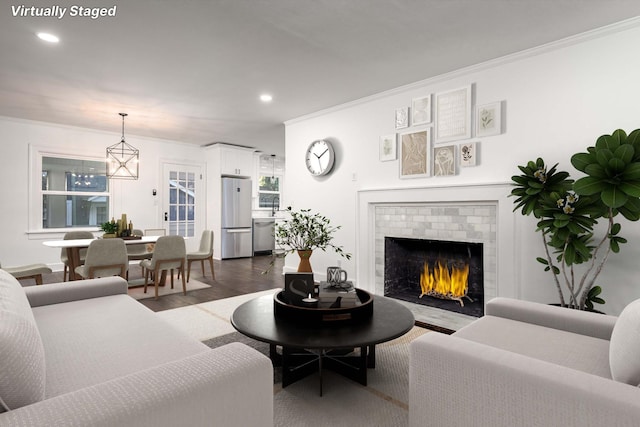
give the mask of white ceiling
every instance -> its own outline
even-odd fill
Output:
[[[203,145],[216,141],[256,147],[266,153],[284,154],[284,121],[344,103],[640,15],[640,0],[158,0],[117,0],[40,2],[65,7],[72,5],[110,7],[117,4],[117,16],[95,19],[67,16],[63,18],[13,17],[12,7],[31,3],[3,0],[0,21],[0,115],[119,132],[122,123],[118,112],[127,112],[126,133]],[[62,40],[56,45],[47,44],[34,37],[37,31],[54,32]],[[273,93],[274,101],[265,106],[257,98],[263,92]]]

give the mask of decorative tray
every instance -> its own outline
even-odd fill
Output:
[[[340,307],[319,307],[317,301],[310,301],[303,306],[290,304],[287,300],[284,291],[280,291],[274,295],[274,313],[278,317],[293,321],[298,321],[306,323],[350,322],[356,322],[368,319],[373,315],[373,299],[372,295],[365,291],[360,289],[356,289],[357,300],[355,305]]]

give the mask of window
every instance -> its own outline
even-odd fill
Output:
[[[268,208],[274,211],[279,210],[280,198],[280,181],[281,177],[277,176],[267,176],[260,174],[258,182],[258,208]]]
[[[41,225],[43,229],[81,227],[96,227],[109,220],[109,201],[110,197],[105,162],[92,160],[58,157],[43,155],[41,159]]]

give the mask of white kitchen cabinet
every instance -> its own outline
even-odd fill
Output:
[[[253,150],[226,146],[220,147],[221,175],[242,176],[251,177],[254,173]]]

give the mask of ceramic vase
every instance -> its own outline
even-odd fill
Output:
[[[298,254],[300,258],[300,261],[297,272],[312,272],[312,269],[309,260],[312,254],[312,250],[297,250]]]

